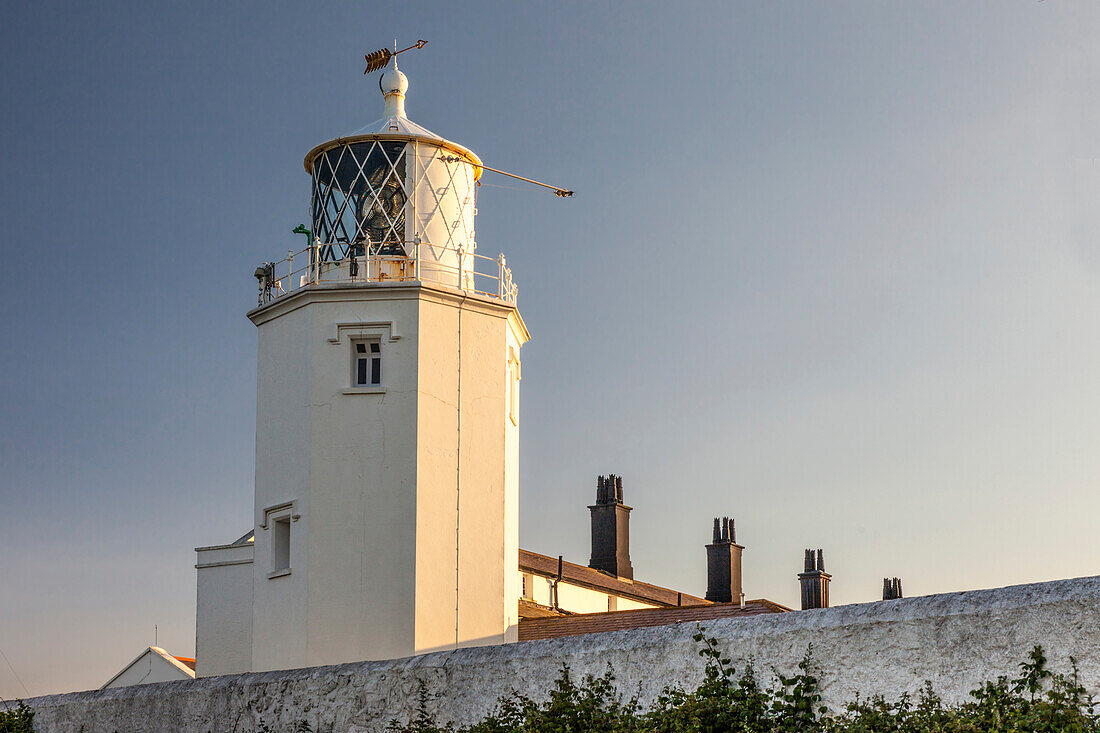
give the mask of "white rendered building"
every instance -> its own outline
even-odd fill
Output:
[[[379,81],[385,104],[383,118],[345,137],[318,145],[304,159],[312,184],[310,239],[306,249],[259,268],[260,302],[248,315],[259,331],[254,528],[232,544],[198,548],[196,674],[205,676],[391,658],[465,646],[511,642],[520,637],[520,615],[543,620],[564,615],[708,604],[701,598],[634,581],[627,551],[628,508],[622,502],[622,480],[600,478],[593,514],[593,556],[588,568],[518,549],[518,458],[520,351],[530,337],[516,306],[516,289],[502,255],[494,259],[476,254],[474,189],[483,169],[476,154],[408,120],[404,107],[408,81],[393,60]]]
[[[195,659],[171,655],[160,647],[152,646],[146,649],[103,685],[99,689],[109,689],[144,684],[195,679]]]

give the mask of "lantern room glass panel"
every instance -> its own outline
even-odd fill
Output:
[[[321,245],[321,261],[331,261],[353,255],[361,256],[365,254],[397,256],[405,256],[406,190],[406,142],[376,140],[337,145],[319,154],[313,162],[312,228]]]

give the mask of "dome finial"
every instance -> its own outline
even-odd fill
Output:
[[[398,69],[395,56],[410,50],[423,48],[427,41],[421,39],[415,44],[404,49],[397,50],[397,41],[395,37],[393,52],[386,48],[382,48],[363,56],[367,63],[364,75],[388,66],[379,81],[379,86],[385,100],[385,109],[384,116],[389,117],[405,117],[404,104],[405,94],[408,87],[407,77]]]
[[[405,74],[398,69],[396,55],[391,57],[389,66],[381,76],[379,82],[379,86],[385,101],[384,116],[389,116],[406,117],[404,105],[408,85],[408,80]]]

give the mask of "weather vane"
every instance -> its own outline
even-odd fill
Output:
[[[422,49],[428,41],[421,39],[416,44],[397,51],[397,43],[395,39],[393,52],[386,47],[364,55],[367,64],[364,74],[368,74],[386,67],[391,59],[397,55],[413,49]],[[574,196],[574,191],[545,183],[477,163],[475,167],[552,190],[557,197],[566,198]],[[452,163],[464,160],[456,156],[442,156],[443,161]]]
[[[413,49],[422,49],[428,41],[420,39],[416,44],[400,50],[396,50],[396,40],[394,45],[395,50],[391,51],[387,48],[381,48],[364,56],[367,64],[364,74],[368,74],[374,71],[384,68],[392,57]]]

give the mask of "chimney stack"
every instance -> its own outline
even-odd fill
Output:
[[[705,598],[710,601],[728,603],[742,601],[742,576],[741,571],[743,546],[736,544],[734,520],[730,518],[714,518],[713,539],[711,544],[706,545],[708,568],[708,586]]]
[[[804,571],[798,575],[801,588],[801,605],[803,610],[829,607],[829,584],[832,576],[826,572],[821,548],[815,551],[806,548]]]
[[[634,578],[629,557],[629,513],[632,509],[623,503],[622,477],[611,474],[606,477],[599,476],[597,482],[596,503],[589,507],[591,513],[592,551],[589,567],[609,573],[615,576],[630,579]]]
[[[895,577],[893,578],[884,578],[883,585],[883,600],[891,600],[903,598],[901,582],[900,578]]]

